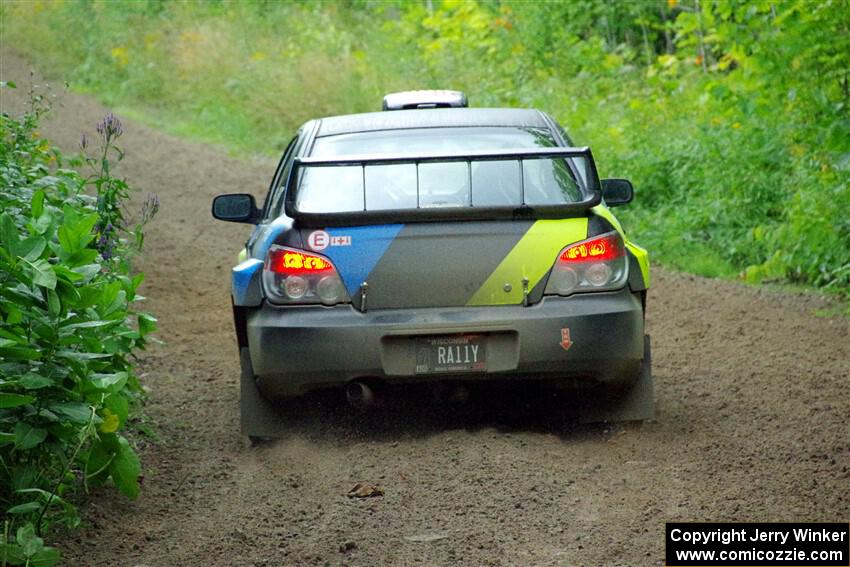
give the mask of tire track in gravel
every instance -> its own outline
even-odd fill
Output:
[[[179,139],[130,121],[120,142],[127,155],[120,171],[134,187],[158,193],[163,206],[146,239],[146,252],[136,265],[147,274],[143,292],[160,321],[162,346],[150,349],[140,367],[151,393],[147,409],[162,440],[141,446],[145,475],[141,499],[131,503],[104,487],[83,502],[84,527],[58,540],[70,565],[184,566],[285,565],[661,565],[665,520],[741,521],[846,520],[850,502],[850,339],[847,319],[815,317],[813,311],[829,305],[823,298],[774,292],[655,269],[647,320],[653,339],[658,419],[640,428],[573,427],[559,412],[545,413],[525,399],[512,409],[498,399],[450,411],[437,408],[405,408],[362,419],[332,402],[290,419],[291,433],[270,447],[250,448],[238,434],[238,363],[229,310],[229,269],[248,229],[211,220],[209,202],[217,192],[246,191],[262,197],[275,163],[232,159],[219,149]],[[66,93],[41,131],[67,151],[74,151],[82,131],[90,132],[108,110],[88,96]],[[0,51],[2,80],[15,80],[21,89],[2,92],[2,111],[21,110],[30,66],[7,48]],[[346,491],[361,479],[381,484],[386,494],[378,499],[348,500]],[[410,542],[405,535],[446,535],[434,542]]]

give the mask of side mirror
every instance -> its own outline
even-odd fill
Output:
[[[212,206],[212,214],[214,218],[224,221],[255,224],[259,220],[260,212],[257,208],[253,195],[241,193],[239,194],[225,194],[216,196],[213,201]]]
[[[604,200],[607,205],[611,207],[623,205],[632,202],[634,195],[634,188],[630,181],[626,179],[601,179],[602,195]]]

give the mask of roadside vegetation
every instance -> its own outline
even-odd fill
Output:
[[[5,3],[2,8],[3,37],[42,67],[135,116],[174,132],[221,144],[240,153],[278,154],[303,120],[322,115],[377,110],[384,92],[418,88],[464,89],[473,105],[533,106],[549,112],[566,125],[576,144],[594,148],[602,175],[631,177],[639,196],[624,218],[638,240],[666,265],[704,275],[807,285],[848,294],[850,279],[850,0],[680,0],[535,2],[430,0],[419,2],[351,0],[344,2],[140,2],[74,2]]]
[[[115,144],[124,128],[111,113],[96,128],[96,135],[81,140],[82,157],[69,160],[38,133],[39,121],[46,109],[44,97],[31,92],[32,109],[21,117],[0,115],[0,323],[0,503],[5,519],[0,539],[0,565],[50,566],[59,560],[59,550],[45,546],[42,537],[57,525],[76,527],[80,522],[74,503],[74,493],[109,482],[132,499],[139,494],[140,463],[132,442],[124,435],[143,394],[132,360],[155,328],[155,318],[137,309],[138,287],[144,275],[130,271],[130,259],[142,248],[143,226],[159,208],[155,196],[148,199],[137,218],[128,218],[126,203],[132,189],[112,173],[122,154]],[[0,89],[16,88],[7,81]]]

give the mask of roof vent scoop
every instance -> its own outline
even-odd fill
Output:
[[[468,107],[468,101],[466,96],[463,92],[450,90],[419,90],[415,91],[406,91],[388,94],[383,98],[382,111],[392,110],[443,108],[463,108]]]

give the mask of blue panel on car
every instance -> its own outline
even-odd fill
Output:
[[[250,258],[233,268],[232,273],[232,292],[234,304],[239,306],[252,305],[259,305],[261,298],[259,277],[264,262],[257,259]]]
[[[392,242],[404,226],[403,224],[330,228],[326,231],[331,239],[330,246],[319,252],[331,259],[339,273],[349,294],[354,295],[364,281],[368,281],[368,276]]]
[[[263,226],[252,248],[252,256],[260,259],[264,259],[270,247],[284,231],[290,229],[293,221],[286,217],[279,217],[270,223],[269,225]]]

